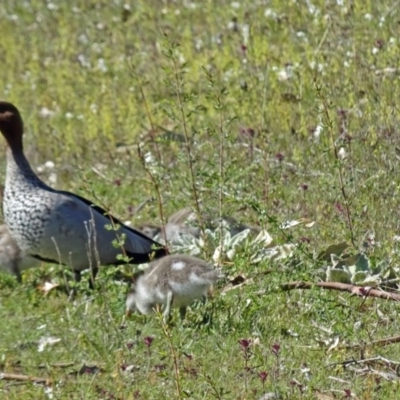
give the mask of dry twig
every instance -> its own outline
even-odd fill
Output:
[[[368,287],[361,287],[350,284],[341,283],[337,282],[319,282],[315,283],[299,281],[294,281],[281,284],[281,289],[287,291],[295,289],[310,289],[316,286],[321,288],[342,291],[346,291],[354,295],[362,297],[372,297],[385,299],[387,300],[400,301],[400,294],[393,293],[380,290]]]
[[[48,385],[52,382],[46,378],[43,378],[31,376],[27,375],[15,374],[0,372],[0,380],[19,381],[27,382],[42,383]]]

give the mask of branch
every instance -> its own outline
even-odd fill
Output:
[[[310,289],[316,286],[321,288],[342,291],[346,291],[354,295],[362,297],[373,297],[396,301],[400,301],[400,294],[393,293],[367,287],[361,287],[350,284],[341,283],[337,282],[319,282],[315,283],[299,281],[295,281],[281,284],[281,289],[285,291],[296,289]]]
[[[36,377],[25,375],[6,373],[0,372],[0,380],[22,381],[29,382],[39,383],[43,383],[47,385],[51,383],[51,381],[45,378]]]
[[[349,349],[355,349],[367,347],[372,346],[379,346],[383,347],[394,343],[399,343],[400,341],[400,336],[396,336],[392,337],[375,340],[369,343],[357,344],[344,346],[344,348]]]

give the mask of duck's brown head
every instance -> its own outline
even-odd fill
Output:
[[[0,130],[7,142],[9,146],[12,150],[22,150],[23,121],[19,112],[17,108],[13,104],[4,101],[0,101]]]

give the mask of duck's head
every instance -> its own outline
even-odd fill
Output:
[[[9,146],[12,150],[22,150],[23,121],[17,108],[13,104],[4,101],[0,101],[0,130],[7,142]]]

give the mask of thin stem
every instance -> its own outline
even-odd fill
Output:
[[[200,203],[196,182],[193,161],[193,157],[190,144],[186,116],[185,117],[184,103],[182,97],[182,80],[179,74],[179,69],[175,57],[171,57],[173,65],[174,71],[174,76],[176,84],[176,92],[183,129],[185,140],[185,145],[188,158],[192,189],[193,198],[195,205],[195,209],[198,219],[202,236],[205,238],[205,228],[202,216],[201,214]]]
[[[338,174],[340,189],[344,204],[348,226],[350,233],[350,238],[352,243],[355,248],[356,246],[354,236],[354,231],[350,207],[350,201],[346,191],[343,174],[343,170],[341,166],[341,162],[338,153],[338,149],[336,145],[334,136],[333,127],[333,122],[330,117],[329,108],[326,97],[322,93],[320,86],[316,86],[317,93],[322,103],[323,109],[327,123],[327,125],[330,136],[332,148],[335,160],[338,165]]]
[[[269,178],[269,172],[267,148],[268,148],[268,139],[266,134],[265,140],[262,141],[266,144],[263,148],[264,164],[264,191],[263,189],[264,199],[263,197],[265,210],[269,209],[268,208],[269,194],[269,188],[268,184]],[[261,113],[261,121],[259,130],[261,138],[263,136],[265,127],[265,119],[264,117],[267,104],[268,77],[268,69],[264,77],[264,86],[262,102]]]
[[[150,126],[153,134],[155,131],[155,126],[153,122],[152,118],[148,104],[147,99],[145,95],[143,86],[141,82],[139,82],[140,92],[146,109],[146,113],[149,120]],[[156,140],[153,141],[155,145],[158,158],[160,163],[162,163],[162,158],[159,146]]]
[[[218,104],[219,114],[220,143],[219,150],[219,188],[218,192],[219,208],[219,217],[220,239],[219,237],[220,243],[221,259],[224,260],[223,231],[223,198],[224,176],[224,160],[225,142],[223,124],[223,115],[222,111],[221,100],[219,95],[217,99]]]
[[[171,334],[168,329],[168,325],[164,322],[161,314],[159,314],[159,315],[161,326],[163,333],[167,340],[170,348],[173,360],[174,368],[174,372],[176,388],[179,400],[185,398],[183,397],[181,385],[180,380],[180,373],[178,359],[175,348],[172,342],[172,339]]]
[[[166,234],[165,225],[165,220],[163,208],[163,201],[159,183],[156,176],[152,173],[150,169],[147,165],[143,154],[140,145],[138,145],[137,148],[138,155],[143,167],[149,176],[157,195],[157,200],[161,222],[161,226],[162,234],[163,235],[166,246],[168,247],[168,243]]]
[[[157,194],[158,205],[161,222],[161,228],[162,234],[164,238],[165,243],[167,244],[167,239],[165,230],[165,226],[166,222],[164,217],[163,206],[162,198],[159,186],[157,180],[146,166],[145,162],[143,157],[141,157],[141,152],[138,145],[138,150],[139,156],[146,171],[149,175],[152,182],[156,190]],[[147,118],[148,118],[152,134],[156,131],[149,105],[144,90],[143,84],[141,80],[137,76],[134,71],[135,71],[134,67],[130,61],[129,66],[133,74],[138,81],[141,95],[146,110]],[[160,149],[158,144],[156,140],[153,140],[156,149],[157,157],[160,164],[162,164],[162,157]]]

